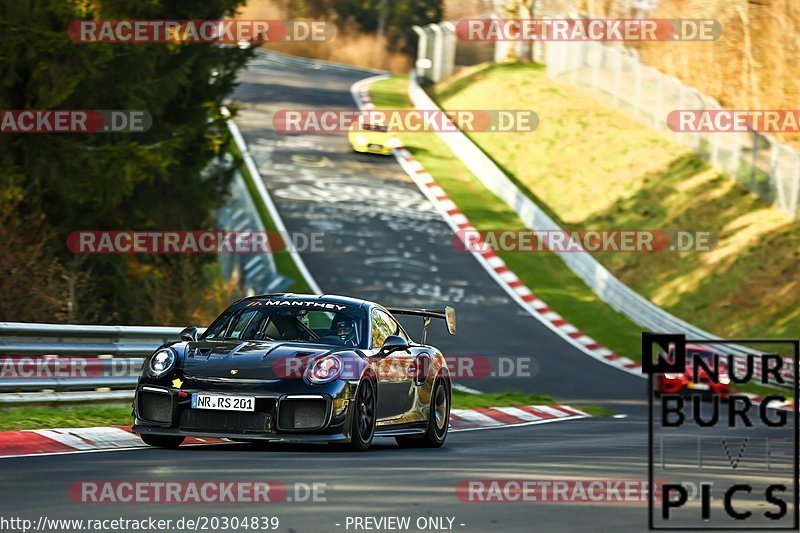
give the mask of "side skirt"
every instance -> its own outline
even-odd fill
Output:
[[[400,424],[383,428],[376,428],[375,437],[390,437],[410,435],[417,435],[424,434],[427,430],[427,425],[418,423],[414,423],[410,424]]]

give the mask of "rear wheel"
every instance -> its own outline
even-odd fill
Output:
[[[401,436],[394,438],[399,446],[405,448],[416,447],[439,448],[444,444],[449,428],[450,402],[450,392],[445,380],[439,377],[434,384],[431,400],[427,431],[423,436]]]
[[[366,451],[370,446],[374,436],[376,421],[376,393],[374,380],[366,376],[361,382],[358,388],[354,405],[354,410],[352,414],[350,448],[357,451]]]
[[[184,441],[186,437],[178,436],[152,435],[153,434],[142,434],[140,436],[143,442],[151,446],[157,447],[174,449],[179,447]]]

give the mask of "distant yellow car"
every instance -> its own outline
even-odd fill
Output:
[[[401,141],[388,132],[387,126],[379,124],[365,122],[362,117],[351,124],[348,135],[348,139],[354,151],[365,153],[374,153],[384,155],[391,155],[392,149],[401,146]]]

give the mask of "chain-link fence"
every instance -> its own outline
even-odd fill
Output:
[[[670,135],[678,142],[685,145],[708,160],[712,165],[762,198],[798,219],[798,197],[800,193],[800,155],[793,149],[776,141],[773,137],[753,131],[745,133],[711,132],[689,133],[672,131],[667,124],[667,117],[672,110],[718,110],[723,109],[715,100],[702,94],[673,77],[666,75],[651,67],[642,64],[626,49],[595,42],[547,42],[545,48],[544,59],[549,77],[591,92],[604,102],[634,118]]]
[[[708,160],[710,164],[769,203],[799,220],[798,201],[800,197],[800,154],[791,147],[780,143],[772,136],[755,131],[743,132],[681,132],[670,130],[667,120],[669,113],[676,110],[711,111],[724,109],[715,100],[652,67],[640,63],[635,50],[599,42],[558,41],[524,43],[512,41],[482,42],[457,41],[453,22],[415,27],[419,44],[415,73],[421,82],[438,82],[447,77],[459,66],[466,66],[488,61],[500,62],[512,57],[525,58],[546,64],[549,77],[590,92],[599,100],[666,134]],[[534,13],[541,18],[576,18],[576,13],[555,12],[555,7],[564,8],[566,0],[540,0],[534,3]],[[655,0],[627,0],[625,13],[642,18],[651,14],[656,4]],[[496,13],[504,12],[496,6]]]

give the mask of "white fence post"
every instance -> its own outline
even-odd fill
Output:
[[[770,168],[771,182],[776,191],[774,204],[787,211],[788,206],[780,177],[780,169],[778,163],[779,148],[777,143],[772,138],[768,137],[770,144]]]
[[[427,33],[423,28],[415,24],[411,29],[418,35],[417,59],[415,63],[415,66],[417,77],[421,79],[425,77],[425,68],[424,66],[426,62],[431,61],[427,57]]]
[[[444,79],[450,76],[454,70],[457,44],[456,27],[450,21],[441,23],[444,34],[444,49],[442,58],[443,64],[441,75]]]
[[[443,61],[444,41],[442,28],[437,24],[430,24],[429,27],[433,33],[434,37],[433,44],[434,42],[433,51],[432,79],[434,83],[438,83],[442,78]]]

